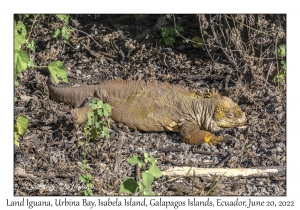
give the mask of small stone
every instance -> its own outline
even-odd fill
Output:
[[[81,75],[82,72],[80,70],[76,70],[76,74],[77,76]]]

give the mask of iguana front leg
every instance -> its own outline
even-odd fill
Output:
[[[181,140],[189,144],[195,145],[199,145],[206,142],[207,143],[210,145],[213,145],[217,143],[224,142],[231,140],[232,140],[232,137],[230,136],[216,136],[209,132],[210,131],[201,130],[197,123],[191,122],[187,122],[189,123],[185,123],[181,128],[180,133]]]

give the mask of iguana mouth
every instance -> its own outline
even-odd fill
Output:
[[[243,116],[237,119],[234,119],[229,121],[228,119],[224,119],[216,121],[217,125],[220,127],[225,128],[229,128],[233,127],[240,126],[244,125],[247,120],[247,119],[244,113],[243,112]]]

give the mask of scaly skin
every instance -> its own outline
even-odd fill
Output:
[[[112,119],[128,126],[133,129],[150,132],[160,132],[164,131],[179,132],[182,140],[187,143],[197,145],[206,142],[211,145],[221,142],[229,140],[228,136],[216,136],[211,133],[221,130],[223,128],[228,128],[243,125],[246,121],[245,114],[238,105],[229,98],[214,92],[207,94],[199,94],[180,86],[157,82],[131,81],[116,80],[108,81],[98,85],[92,85],[77,87],[58,87],[49,80],[48,82],[49,94],[53,100],[67,104],[75,105],[82,104],[86,99],[95,98],[100,99],[109,104],[113,107],[112,115]],[[84,107],[73,109],[72,114],[76,123],[81,124],[87,120],[87,114],[91,109],[88,102]]]

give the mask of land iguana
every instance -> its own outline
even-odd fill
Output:
[[[232,136],[216,136],[212,133],[220,130],[223,128],[229,128],[242,125],[246,122],[246,118],[245,114],[237,104],[233,102],[230,98],[223,96],[216,92],[201,94],[190,90],[184,87],[161,82],[130,81],[118,80],[112,80],[96,85],[90,85],[75,87],[58,86],[53,83],[52,78],[47,81],[50,97],[57,102],[61,102],[75,106],[84,103],[85,100],[92,98],[98,98],[109,104],[113,107],[111,119],[124,124],[131,128],[142,131],[151,132],[161,132],[165,131],[174,132],[179,132],[182,140],[189,144],[197,145],[206,142],[210,145],[231,140]],[[76,108],[71,111],[73,117],[76,123],[81,124],[87,120],[87,114],[91,109],[88,102],[84,107]]]

